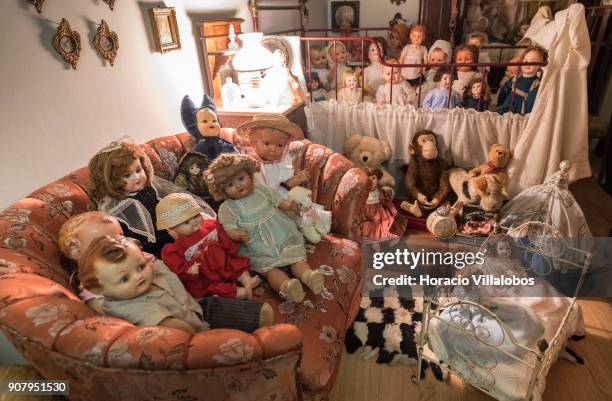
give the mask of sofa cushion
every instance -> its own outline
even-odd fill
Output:
[[[291,323],[299,327],[303,335],[304,353],[301,366],[301,377],[304,388],[310,393],[316,393],[329,391],[336,375],[342,354],[345,332],[350,325],[359,305],[360,294],[359,287],[361,272],[361,253],[359,245],[353,241],[330,235],[308,251],[308,263],[325,274],[325,288],[320,295],[315,295],[306,289],[306,299],[300,304],[284,301],[266,284],[255,290],[255,298],[268,302],[275,308],[275,323]]]

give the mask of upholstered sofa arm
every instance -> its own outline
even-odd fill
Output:
[[[172,370],[223,367],[248,363],[301,350],[302,336],[298,328],[287,323],[260,329],[252,334],[234,330],[219,329],[202,332],[192,336],[179,330],[163,327],[138,327],[120,319],[99,315],[62,286],[47,279],[33,274],[16,273],[0,276],[0,326],[15,343],[19,337],[37,343],[50,350],[102,367],[160,370],[168,369]]]

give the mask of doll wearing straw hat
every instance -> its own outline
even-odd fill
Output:
[[[190,194],[176,192],[165,197],[156,205],[157,226],[158,230],[167,230],[176,241],[163,247],[161,257],[165,264],[178,276],[189,293],[196,298],[215,295],[227,298],[248,299],[252,298],[252,289],[261,283],[259,277],[250,277],[250,267],[248,258],[237,255],[240,245],[229,237],[217,220],[204,215],[202,209]],[[243,286],[238,288],[237,282]]]
[[[255,182],[271,186],[279,192],[284,197],[288,195],[288,190],[305,182],[310,178],[306,170],[301,170],[296,173],[293,166],[293,156],[289,149],[290,142],[304,139],[304,134],[299,126],[289,121],[285,116],[279,114],[257,115],[252,120],[241,125],[237,128],[237,134],[246,139],[252,145],[248,152],[260,161],[260,171],[255,174]]]

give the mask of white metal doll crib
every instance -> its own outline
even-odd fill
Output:
[[[569,297],[562,296],[546,281],[535,281],[540,287],[530,292],[521,292],[520,288],[497,289],[483,297],[481,292],[474,297],[474,288],[468,289],[461,287],[436,287],[423,298],[423,320],[417,343],[419,361],[417,375],[412,378],[418,384],[421,376],[421,361],[425,359],[445,365],[465,382],[500,400],[539,400],[544,390],[546,377],[550,368],[565,346],[567,339],[573,335],[581,321],[581,314],[576,298],[585,278],[592,256],[589,251],[575,247],[553,227],[540,222],[530,222],[512,229],[512,237],[520,255],[532,262],[524,264],[523,269],[537,280],[564,271],[574,275],[573,295]],[[481,246],[480,252],[487,248],[487,243],[496,237],[504,234],[496,233],[487,238]],[[563,265],[564,269],[542,268],[536,265],[543,263],[550,267]],[[512,267],[506,266],[506,273],[511,275]],[[508,291],[519,292],[510,297]]]

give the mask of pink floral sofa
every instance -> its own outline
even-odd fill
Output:
[[[237,331],[219,329],[190,336],[180,331],[161,327],[137,327],[123,320],[99,315],[79,300],[70,276],[75,267],[62,256],[57,245],[57,232],[70,216],[96,208],[87,192],[88,168],[82,168],[37,190],[0,213],[0,327],[7,337],[45,378],[70,380],[70,400],[263,400],[286,401],[299,399],[302,391],[306,399],[327,399],[339,368],[345,332],[357,312],[360,300],[361,256],[359,244],[361,216],[367,197],[366,176],[345,158],[325,147],[305,141],[293,144],[292,151],[297,152],[296,167],[308,169],[311,177],[309,185],[317,201],[333,213],[333,234],[309,251],[309,262],[326,274],[326,288],[320,296],[309,295],[301,305],[284,302],[264,286],[257,289],[255,297],[272,303],[276,310],[276,324],[249,334]],[[142,146],[152,160],[157,175],[169,179],[174,175],[180,157],[194,145],[189,135],[184,133],[155,139]],[[224,135],[232,141],[233,130],[224,130]]]

